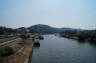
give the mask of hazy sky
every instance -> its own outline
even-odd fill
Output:
[[[0,25],[5,26],[19,28],[17,27],[22,27],[22,26],[26,27],[36,24],[45,24],[56,27],[68,27],[75,28],[92,29],[96,29],[96,0],[0,0]]]

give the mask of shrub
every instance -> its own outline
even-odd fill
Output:
[[[3,57],[9,56],[13,54],[14,52],[12,48],[10,47],[3,47],[5,48],[0,48],[0,56]]]
[[[29,38],[31,36],[29,35],[20,35],[20,37],[23,41],[24,43],[25,41],[25,40]]]
[[[23,41],[27,39],[29,37],[26,35],[20,35],[20,37]]]
[[[1,56],[0,59],[0,63],[4,63],[4,60]]]

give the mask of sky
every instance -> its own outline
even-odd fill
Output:
[[[0,26],[12,27],[13,28],[23,27],[27,27],[37,24],[44,24],[49,25],[55,27],[61,28],[62,27],[78,28],[87,29],[96,29],[96,0],[0,0]]]

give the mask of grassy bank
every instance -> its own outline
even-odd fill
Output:
[[[19,46],[21,46],[18,51],[15,52],[16,53],[8,57],[8,59],[7,59],[9,63],[28,63],[29,60],[29,58],[31,56],[30,54],[32,53],[30,51],[32,51],[32,46],[33,46],[32,38],[29,38],[24,43],[23,45],[17,44],[17,46],[19,45]],[[17,47],[18,50],[18,47]],[[14,49],[15,49],[15,48]],[[30,55],[30,56],[29,55]]]
[[[29,56],[28,63],[32,63],[32,59],[33,49],[33,47],[29,54]]]

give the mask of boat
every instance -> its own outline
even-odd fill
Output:
[[[40,47],[40,43],[38,42],[34,42],[34,47]]]
[[[44,40],[44,38],[41,34],[39,37],[39,40]]]

